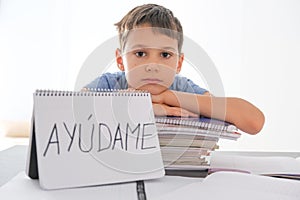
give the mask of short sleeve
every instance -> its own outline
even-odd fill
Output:
[[[103,89],[125,89],[127,88],[127,84],[124,73],[120,72],[116,73],[105,73],[98,77],[94,80],[85,86],[84,88]]]
[[[102,75],[101,75],[91,82],[84,87],[85,88],[92,89],[90,88],[95,89],[110,89],[109,86],[109,84],[106,76]]]
[[[209,92],[206,89],[202,88],[196,84],[191,80],[185,77],[177,75],[175,78],[173,83],[170,88],[172,90],[180,91],[185,92],[197,94],[204,94],[205,92]]]

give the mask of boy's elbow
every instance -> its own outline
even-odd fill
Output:
[[[265,121],[265,117],[262,111],[258,108],[249,102],[243,99],[237,98],[235,98],[234,101],[235,105],[234,106],[238,109],[237,113],[238,111],[240,113],[237,121],[239,121],[239,126],[240,130],[249,134],[254,135],[258,134],[262,129],[264,125]]]
[[[248,123],[249,126],[247,131],[246,132],[252,135],[256,135],[257,134],[261,131],[263,127],[265,122],[265,118],[263,113],[261,112],[260,112],[253,118],[252,118],[250,123]]]

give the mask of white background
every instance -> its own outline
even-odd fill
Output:
[[[229,150],[300,151],[300,133],[299,128],[300,97],[298,87],[299,83],[300,51],[300,1],[296,0],[202,0],[194,1],[186,0],[184,1],[150,1],[163,5],[172,10],[182,23],[185,35],[201,46],[215,63],[221,77],[226,96],[232,96],[244,98],[260,108],[265,113],[266,121],[264,128],[258,135],[252,136],[245,134],[236,142],[224,141],[220,142],[220,149]],[[32,94],[35,89],[48,89],[73,90],[79,70],[88,55],[97,47],[110,38],[115,37],[117,33],[113,24],[120,20],[129,10],[138,5],[150,2],[146,1],[125,1],[111,0],[106,2],[87,0],[47,0],[43,1],[35,0],[0,0],[0,87],[1,91],[0,106],[0,120],[30,120],[32,109]],[[201,77],[195,74],[192,68],[186,62],[182,73],[203,86],[207,87]]]

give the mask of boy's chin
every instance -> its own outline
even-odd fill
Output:
[[[165,86],[154,84],[153,85],[149,84],[151,85],[146,85],[139,88],[137,89],[142,90],[143,90],[147,91],[153,95],[157,95],[160,94],[168,89],[168,88],[165,87]]]

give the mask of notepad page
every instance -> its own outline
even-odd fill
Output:
[[[35,132],[40,184],[45,189],[57,189],[92,185],[107,184],[149,179],[163,177],[164,171],[156,129],[150,94],[146,93],[124,92],[106,92],[92,93],[44,91],[35,93],[34,102]]]
[[[211,161],[211,168],[237,169],[247,171],[254,174],[272,174],[277,173],[300,174],[300,159],[296,159],[291,157],[277,156],[246,156],[228,155],[212,154]]]
[[[21,172],[9,182],[0,188],[0,193],[1,199],[14,200],[39,200],[43,199],[52,200],[81,200],[85,199],[90,200],[108,199],[125,200],[137,200],[136,182],[109,185],[78,188],[69,189],[53,190],[50,191],[41,189],[37,180],[30,179],[26,176],[24,172]]]
[[[256,199],[263,200],[299,200],[300,194],[300,183],[299,181],[260,176],[258,175],[240,173],[232,172],[218,172],[210,175],[201,182],[192,183],[173,192],[156,199],[170,199],[174,200],[185,199],[188,197],[188,199],[198,199],[221,200],[219,199],[228,200],[226,199],[235,200],[252,200]]]
[[[165,176],[162,178],[158,179],[146,180],[144,181],[145,185],[145,190],[147,197],[147,199],[155,199],[163,196],[179,189],[188,185],[192,183],[200,182],[204,179],[199,177],[195,178],[186,177],[178,176]]]
[[[287,179],[282,179],[257,175],[249,174],[234,172],[218,172],[210,175],[203,181],[205,185],[212,187],[223,187],[227,184],[226,188],[231,187],[236,187],[236,189],[242,189],[254,191],[258,191],[268,193],[272,193],[282,195],[296,196],[300,197],[300,181],[291,180]]]

